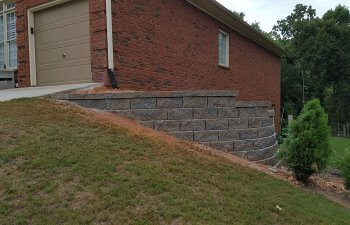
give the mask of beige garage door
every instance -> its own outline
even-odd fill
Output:
[[[87,0],[75,0],[34,13],[35,23],[35,37],[36,55],[37,81],[38,85],[49,85],[91,82],[90,42],[89,27],[89,9]]]

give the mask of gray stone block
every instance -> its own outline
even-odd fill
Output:
[[[270,116],[275,116],[275,111],[273,110],[267,110],[267,115]]]
[[[209,146],[211,146],[211,142],[198,142],[201,144],[205,146],[211,147]]]
[[[193,109],[194,111],[194,118],[197,119],[210,119],[217,118],[218,113],[218,109],[216,108],[201,108],[197,109]]]
[[[233,97],[208,97],[208,107],[234,107],[235,105],[235,98]]]
[[[212,119],[214,120],[208,119],[210,120],[206,120],[206,130],[227,130],[228,128],[228,119]]]
[[[275,133],[275,126],[272,126],[268,127],[263,127],[258,129],[258,138],[268,137],[274,135]]]
[[[275,145],[264,149],[258,150],[249,151],[248,154],[248,160],[255,161],[257,161],[267,159],[275,155],[277,155],[276,154],[278,150],[278,146],[276,143]]]
[[[274,123],[274,117],[270,116],[271,117],[263,117],[263,125],[264,127],[273,125]]]
[[[126,110],[130,109],[130,99],[106,99],[106,109],[109,110]]]
[[[234,130],[228,130],[226,131],[219,131],[219,141],[230,141],[237,140],[239,139],[239,135],[240,131]]]
[[[236,118],[232,119],[229,119],[229,129],[244,129],[248,128],[248,118]]]
[[[257,108],[239,108],[239,117],[242,118],[247,118],[256,117],[257,114],[256,109]]]
[[[133,98],[135,99],[131,99],[131,109],[152,109],[156,108],[157,104],[156,98]]]
[[[169,134],[179,139],[187,141],[193,141],[194,139],[194,133],[192,132],[169,132]]]
[[[277,137],[275,133],[273,136],[267,137],[267,143],[268,147],[275,145],[277,142]]]
[[[279,162],[279,160],[277,156],[275,156],[277,155],[273,156],[267,159],[256,161],[254,162],[266,165],[273,166],[277,165]]]
[[[233,155],[235,155],[241,158],[246,159],[247,159],[248,155],[248,152],[244,151],[235,151],[234,150]]]
[[[182,98],[180,97],[176,98],[157,98],[157,108],[182,108],[183,105]]]
[[[254,141],[254,149],[256,150],[260,149],[264,149],[272,146],[276,144],[277,143],[276,136],[277,135],[274,135],[272,136],[258,139]]]
[[[141,117],[140,110],[114,110],[116,111],[111,111],[111,112],[121,116],[136,120],[141,120]]]
[[[257,137],[257,130],[253,129],[249,129],[245,130],[241,130],[239,133],[239,138],[242,140],[252,139],[256,139]]]
[[[155,121],[155,128],[156,130],[165,131],[169,131],[167,132],[174,131],[180,131],[180,121],[161,120],[157,120],[159,121]]]
[[[189,120],[185,121],[182,121],[181,124],[181,130],[184,131],[204,131],[205,129],[205,120]]]
[[[263,121],[263,119],[261,118],[249,118],[249,128],[257,128],[262,127]]]
[[[269,112],[270,110],[266,107],[256,107],[256,114],[259,118],[260,117],[270,116]]]
[[[221,118],[237,118],[239,114],[239,110],[237,108],[231,107],[229,108],[219,108],[218,111],[218,117]]]
[[[227,151],[233,151],[233,141],[228,141],[226,142],[215,142],[211,143],[210,147],[213,147],[211,148]]]
[[[235,152],[240,151],[249,151],[254,150],[254,141],[252,140],[237,140],[235,141],[234,142],[234,150]]]
[[[235,104],[236,107],[243,108],[260,107],[271,107],[271,102],[269,101],[237,101]]]
[[[91,100],[93,99],[89,99],[85,100],[73,100],[71,101],[79,105],[83,107],[90,108],[92,108],[104,110],[106,109],[106,103],[104,99],[99,99]]]
[[[171,120],[188,120],[193,118],[193,109],[178,108],[176,109],[168,109],[168,119]]]
[[[154,121],[139,121],[139,123],[147,127],[154,129]]]
[[[184,97],[183,100],[183,107],[186,108],[206,108],[207,106],[207,97]]]
[[[194,132],[194,141],[199,142],[218,142],[218,132],[216,131],[196,131],[198,132]]]
[[[165,109],[142,109],[141,112],[141,120],[145,121],[152,120],[166,120],[167,118],[167,110]]]

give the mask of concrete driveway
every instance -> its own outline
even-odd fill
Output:
[[[6,101],[19,98],[24,98],[37,97],[49,95],[60,92],[90,87],[90,86],[97,85],[96,83],[85,83],[81,84],[72,84],[66,85],[46,86],[34,87],[22,88],[12,89],[0,90],[0,102],[2,101]]]

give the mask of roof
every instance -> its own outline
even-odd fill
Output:
[[[226,8],[215,0],[185,0],[188,2],[209,15],[219,21],[223,23],[234,30],[257,44],[261,46],[275,55],[280,57],[284,55],[283,49],[266,37],[263,34],[256,30],[238,16]]]

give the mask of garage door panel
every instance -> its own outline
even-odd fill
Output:
[[[82,38],[66,41],[61,41],[54,43],[53,43],[46,45],[41,45],[41,46],[36,48],[38,52],[39,51],[42,52],[49,51],[60,48],[68,47],[76,45],[87,44],[85,45],[90,45],[89,43],[89,39],[85,37],[86,38]]]
[[[36,19],[41,20],[41,25],[46,25],[55,24],[58,22],[57,19],[58,18],[62,21],[64,21],[77,18],[78,17],[85,16],[89,14],[89,12],[88,1],[74,0],[71,1],[67,3],[58,5],[52,8],[47,9],[42,11],[36,15]]]
[[[47,64],[42,64],[37,68],[41,71],[44,72],[48,70],[53,70],[59,68],[64,68],[66,67],[73,66],[73,65],[78,67],[79,65],[83,66],[84,65],[90,65],[90,60],[86,58],[82,58],[82,59],[71,60],[68,62],[58,62]],[[45,75],[48,76],[50,75]]]
[[[36,25],[36,35],[51,42],[52,42],[56,41],[53,39],[47,39],[47,36],[48,37],[52,38],[52,34],[56,35],[53,37],[57,40],[69,40],[73,38],[77,38],[82,37],[89,35],[89,29],[85,29],[89,26],[89,21],[87,15],[86,17],[80,19],[76,19],[68,21],[59,21],[59,23],[54,24],[50,24],[46,26],[40,26]]]
[[[42,77],[41,82],[45,83],[45,85],[65,84],[69,83],[90,82],[92,80],[82,75],[90,71],[90,65],[88,64],[86,65],[72,66],[68,66],[56,68],[46,70],[42,70],[48,75]],[[75,74],[75,76],[73,77],[68,77],[63,75],[66,73]]]
[[[88,0],[74,0],[67,3],[40,11],[34,15],[35,21],[35,40],[36,46],[37,80],[39,85],[45,85],[62,84],[84,82],[91,82],[90,38],[89,29]]]
[[[90,52],[89,47],[89,43],[77,43],[75,44],[67,47],[49,48],[49,47],[45,50],[41,50],[39,55],[37,56],[37,60],[40,61],[40,64],[37,64],[37,67],[40,68],[40,66],[47,65],[54,63],[62,62],[63,63],[68,63],[73,60],[85,58],[86,59],[90,62],[90,58],[89,56]],[[63,60],[63,54],[65,54],[65,58]]]

